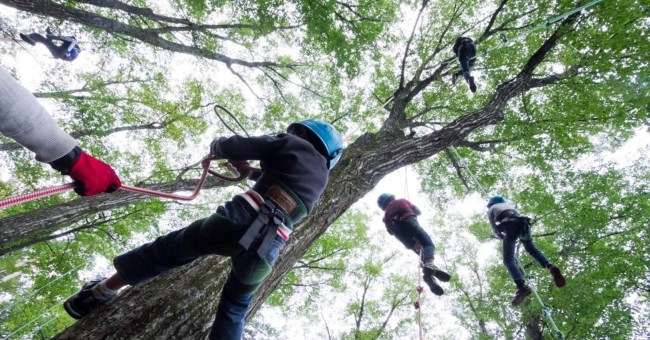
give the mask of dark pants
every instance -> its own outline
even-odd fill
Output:
[[[458,59],[460,64],[461,70],[456,73],[458,75],[462,75],[466,81],[469,81],[471,68],[473,67],[476,61],[475,55],[477,51],[475,43],[466,42],[459,47],[458,54]]]
[[[129,284],[133,285],[163,273],[170,269],[189,263],[202,256],[212,254],[232,257],[232,266],[229,277],[224,286],[214,323],[210,335],[210,339],[240,340],[243,333],[244,319],[255,290],[266,276],[270,273],[272,267],[285,243],[283,239],[276,235],[268,252],[262,259],[258,256],[255,249],[246,250],[237,243],[257,215],[256,211],[242,198],[234,197],[232,201],[227,202],[224,206],[220,206],[216,214],[194,222],[187,227],[157,238],[156,240],[119,256],[114,259],[114,265],[119,275]]]
[[[414,251],[419,255],[419,251],[415,248],[416,244],[420,244],[422,248],[422,255],[421,259],[423,262],[427,259],[433,259],[435,247],[430,237],[424,229],[419,224],[416,217],[410,217],[403,220],[398,220],[394,222],[393,234],[405,247]]]
[[[515,256],[515,248],[517,240],[519,239],[527,252],[538,262],[544,267],[550,262],[541,251],[534,245],[530,225],[529,223],[517,219],[513,219],[501,223],[499,227],[505,234],[503,241],[503,263],[508,271],[513,281],[522,280],[524,279],[523,274],[517,263]]]
[[[60,46],[53,43],[54,37],[55,36],[49,35],[45,37],[37,33],[33,33],[27,36],[36,42],[41,43],[46,46],[54,58],[67,60],[66,55],[71,44],[71,42],[64,41]]]

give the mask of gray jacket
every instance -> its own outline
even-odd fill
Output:
[[[487,213],[490,224],[494,233],[498,235],[500,231],[499,232],[497,222],[504,218],[499,216],[506,211],[513,211],[517,215],[519,215],[519,211],[512,205],[508,203],[499,203],[492,205],[489,209]]]
[[[37,161],[49,163],[62,157],[67,154],[77,145],[77,141],[62,130],[46,110],[29,91],[17,82],[4,68],[0,67],[0,133],[5,136],[14,140],[18,143],[35,153]]]

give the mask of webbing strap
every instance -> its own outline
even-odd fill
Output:
[[[239,241],[239,243],[244,249],[249,250],[255,246],[255,242],[261,237],[261,241],[258,242],[256,253],[262,258],[266,255],[273,239],[277,233],[278,226],[284,221],[284,214],[273,202],[266,200],[262,206],[256,218]],[[263,230],[264,226],[268,229]]]

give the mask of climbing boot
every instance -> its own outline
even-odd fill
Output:
[[[80,292],[69,298],[64,303],[64,308],[69,315],[75,319],[79,319],[88,314],[95,309],[102,305],[115,296],[116,294],[106,295],[94,290],[93,288],[106,278],[101,278],[99,279],[93,280],[85,284],[82,288]]]
[[[472,76],[470,76],[468,81],[470,89],[472,93],[475,93],[477,89],[476,85],[474,81],[474,77]]]
[[[452,75],[452,85],[456,85],[457,79],[459,75],[455,73],[453,74]]]
[[[431,275],[426,275],[426,273],[423,277],[423,278],[425,282],[429,287],[432,293],[438,296],[444,295],[444,291],[442,287],[437,283],[435,278]]]
[[[515,295],[512,301],[512,306],[517,306],[521,304],[527,296],[531,294],[532,290],[531,289],[528,285],[524,285],[522,286],[517,288]]]
[[[548,268],[550,272],[553,277],[555,284],[557,287],[561,287],[565,286],[566,282],[566,281],[561,272],[559,268],[551,264]]]
[[[22,33],[19,34],[19,35],[21,39],[30,44],[33,46],[37,45],[36,44],[36,42],[28,36]]]
[[[433,263],[433,259],[429,259],[425,261],[423,269],[423,272],[425,276],[433,276],[439,280],[443,282],[449,282],[451,277],[449,274],[441,270],[436,266]]]

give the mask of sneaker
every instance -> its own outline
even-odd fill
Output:
[[[28,36],[22,33],[19,34],[19,35],[22,40],[34,46],[36,45],[36,42]]]
[[[474,77],[469,77],[468,84],[469,82],[470,89],[472,93],[475,93],[477,89],[476,85],[474,81]]]
[[[555,284],[557,287],[561,287],[565,286],[566,282],[566,281],[561,272],[559,268],[553,265],[552,264],[549,268],[550,273],[553,277]]]
[[[428,261],[424,264],[423,271],[424,275],[427,276],[433,276],[439,280],[443,282],[449,282],[451,277],[449,274],[441,270],[436,266],[433,264],[433,260],[426,260]]]
[[[85,284],[82,288],[80,292],[69,298],[64,303],[64,307],[67,313],[72,317],[76,319],[79,319],[88,314],[93,310],[102,305],[115,296],[114,294],[108,296],[104,295],[104,299],[97,299],[93,293],[93,288],[106,278],[101,278],[99,279],[93,280]]]
[[[458,74],[454,73],[453,75],[452,73],[452,85],[456,85],[457,80],[458,78]]]
[[[423,278],[425,282],[429,287],[432,293],[438,296],[440,296],[444,294],[444,290],[441,286],[437,284],[436,280],[433,276],[429,275],[424,275]]]
[[[527,285],[525,285],[517,289],[515,295],[512,301],[512,306],[517,306],[521,304],[524,300],[526,297],[530,295],[532,291],[530,287]]]

